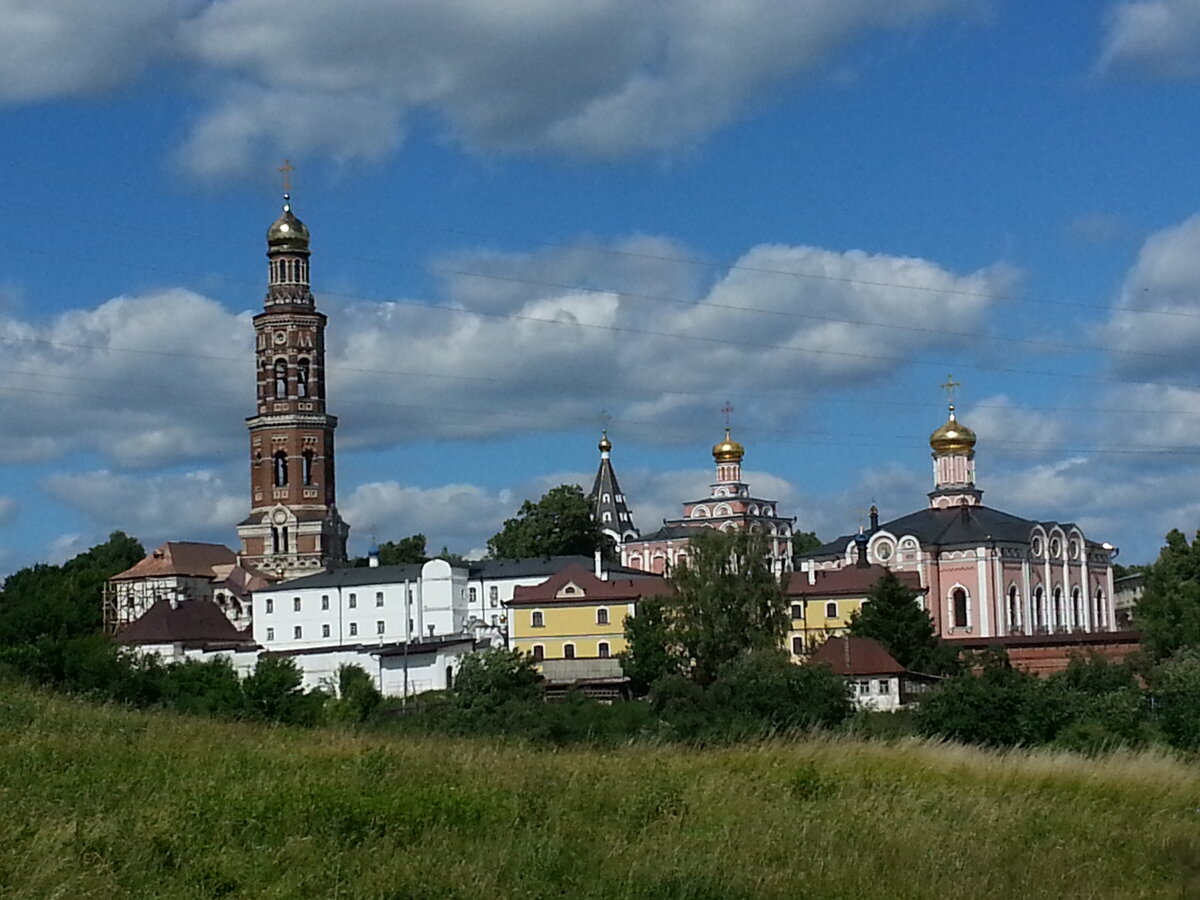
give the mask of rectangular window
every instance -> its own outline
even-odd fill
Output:
[[[357,623],[351,622],[348,627],[350,636],[357,636],[358,632]]]
[[[269,614],[273,614],[273,598],[266,598],[265,603],[265,613]]]
[[[321,611],[328,611],[330,608],[330,600],[328,595],[323,595],[321,598]]]
[[[792,654],[801,655],[805,652],[805,644],[803,636],[795,636],[792,640]]]
[[[534,661],[542,661],[544,658],[544,646],[539,644],[532,647],[532,657]]]
[[[293,608],[294,612],[300,612],[301,608],[302,602],[300,597],[294,597],[293,602]]]
[[[601,608],[596,611],[596,623],[599,625],[609,625],[609,611],[605,608]]]
[[[477,600],[477,589],[474,587],[470,587],[468,590],[469,602],[474,604]]]
[[[384,604],[384,596],[383,592],[377,592],[375,596],[375,603],[376,607],[382,607]]]
[[[302,626],[296,625],[294,628],[294,639],[302,639]]]
[[[356,609],[357,605],[357,598],[355,593],[350,593],[348,596],[348,609]]]
[[[825,612],[826,618],[836,618],[838,614],[837,604],[834,602],[830,602],[826,604],[826,610]]]
[[[565,659],[575,659],[575,645],[569,643],[564,645],[563,651]]]
[[[385,622],[382,620],[378,620],[376,623],[376,634],[381,635],[385,633]]]
[[[793,604],[791,607],[791,618],[794,620],[803,620],[803,604]]]
[[[889,681],[885,679],[881,679],[878,683],[878,693],[883,694],[890,694],[890,685]]]
[[[610,657],[610,645],[606,642],[600,642],[598,646],[598,654],[599,658],[606,659]]]
[[[269,626],[266,630],[266,641],[273,641],[275,638],[274,628]]]
[[[498,586],[493,585],[489,587],[489,599],[492,601],[497,601],[499,596],[498,591]]]
[[[531,615],[531,627],[537,628],[544,627],[544,613],[541,611],[534,611]]]
[[[322,624],[322,638],[329,638],[331,635],[331,628],[329,624]]]
[[[861,694],[870,694],[870,680],[858,681],[858,692]]]

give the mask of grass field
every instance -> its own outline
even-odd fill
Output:
[[[462,741],[268,728],[97,707],[0,684],[0,898],[217,897],[389,898],[486,897],[791,898],[1200,897],[1200,769],[1160,754],[1127,754],[1094,760],[1050,752],[1002,754],[919,742],[888,744],[818,737],[707,751],[640,745],[608,750],[543,750],[493,741]]]

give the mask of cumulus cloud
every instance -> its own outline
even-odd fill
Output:
[[[1111,366],[1124,375],[1161,377],[1200,374],[1200,361],[1193,350],[1200,338],[1200,213],[1181,223],[1153,234],[1144,243],[1115,300],[1109,317],[1100,330],[1103,342],[1118,351],[1111,358]]]
[[[172,45],[176,24],[192,3],[181,0],[138,0],[134,2],[97,2],[89,0],[0,0],[0,102],[29,102],[65,96],[92,95],[117,88],[135,78],[149,62],[167,51]]]
[[[911,27],[966,6],[965,0],[842,0],[798,5],[788,0],[725,0],[700,4],[678,0],[650,4],[616,0],[563,3],[558,0],[458,0],[395,0],[365,4],[330,4],[322,0],[229,0],[212,4],[180,25],[182,51],[204,72],[218,74],[217,101],[199,120],[181,152],[184,163],[209,177],[245,168],[254,157],[319,153],[345,160],[375,160],[395,147],[411,114],[429,110],[440,116],[454,136],[470,147],[503,152],[547,151],[581,158],[614,158],[687,146],[740,116],[771,89],[803,75],[867,32]]]
[[[1189,79],[1200,75],[1200,3],[1195,0],[1133,0],[1115,4],[1108,9],[1104,40],[1099,65],[1102,70],[1126,70],[1166,79]]]
[[[210,300],[185,290],[169,290],[131,297],[117,297],[93,309],[70,310],[42,324],[0,315],[0,346],[5,347],[5,390],[10,396],[5,437],[0,438],[0,460],[27,461],[63,456],[78,450],[99,451],[119,466],[154,466],[235,453],[245,439],[240,419],[253,402],[253,332],[248,318],[232,315]],[[213,347],[214,358],[196,354],[196,347]]]
[[[1004,394],[984,399],[961,417],[970,426],[988,448],[1014,452],[1045,452],[1061,446],[1068,429],[1068,422],[1062,414],[1025,409]]]
[[[523,255],[459,254],[456,266],[479,275],[506,273],[496,278],[451,278],[438,304],[400,302],[350,304],[335,311],[339,326],[329,346],[339,405],[347,420],[362,423],[348,439],[372,445],[395,440],[401,417],[407,435],[454,439],[480,438],[517,429],[550,430],[591,422],[602,406],[618,417],[625,432],[650,441],[677,442],[675,427],[742,395],[762,395],[765,386],[782,386],[778,396],[740,405],[742,422],[786,416],[799,410],[814,392],[880,377],[928,348],[951,349],[958,344],[939,329],[971,331],[1011,286],[1013,274],[999,266],[960,276],[926,260],[765,244],[747,251],[734,266],[697,280],[694,271],[678,274],[679,263],[642,258],[613,277],[618,289],[585,291],[532,286],[515,291],[511,275],[531,263],[534,281],[557,264],[551,251],[530,260]],[[589,271],[571,250],[562,265],[576,283],[602,285],[610,260],[593,253]]]
[[[148,545],[168,539],[209,540],[228,542],[233,534],[233,527],[247,513],[247,498],[243,485],[231,485],[218,473],[206,469],[177,474],[142,476],[100,470],[81,473],[65,473],[49,476],[43,485],[50,495],[108,529],[117,528],[138,536]]]

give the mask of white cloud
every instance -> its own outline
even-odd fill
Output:
[[[971,5],[963,0],[842,0],[800,4],[787,0],[722,0],[700,4],[687,0],[641,3],[626,0],[511,0],[500,5],[491,0],[395,0],[365,4],[331,4],[321,0],[227,0],[212,4],[181,26],[181,43],[200,70],[224,77],[215,107],[205,113],[187,141],[181,158],[198,173],[212,176],[245,168],[253,158],[319,153],[339,159],[374,160],[393,149],[409,116],[421,110],[439,113],[453,134],[470,147],[504,151],[549,151],[575,157],[610,158],[685,147],[740,116],[772,88],[800,77],[867,32],[908,28]]]
[[[133,2],[100,2],[89,0],[0,0],[0,102],[28,102],[64,96],[92,95],[113,89],[135,78],[149,61],[169,50],[176,24],[187,6],[179,0],[137,0]]]
[[[1154,233],[1145,241],[1114,302],[1114,308],[1100,330],[1102,341],[1118,351],[1111,358],[1111,364],[1117,372],[1130,375],[1150,375],[1157,379],[1180,374],[1195,376],[1200,373],[1200,360],[1194,351],[1200,336],[1200,213],[1179,224]]]
[[[118,528],[139,537],[147,547],[167,539],[210,540],[227,543],[235,538],[234,526],[248,513],[246,492],[242,485],[229,485],[221,475],[207,470],[149,476],[140,476],[99,470],[82,473],[52,475],[45,480],[44,489],[58,500],[80,511],[107,530]]]
[[[1068,432],[1068,420],[1063,414],[1025,409],[1004,394],[985,399],[961,416],[962,421],[975,431],[981,441],[987,448],[1015,452],[1044,453],[1061,445]]]
[[[1130,70],[1166,79],[1185,79],[1200,76],[1200,3],[1195,0],[1132,0],[1115,4],[1108,9],[1105,37],[1100,59],[1100,68],[1109,70],[1120,69]]]
[[[19,509],[19,504],[14,498],[8,497],[0,497],[0,525],[7,524],[12,521]]]

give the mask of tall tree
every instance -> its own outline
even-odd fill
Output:
[[[1157,560],[1147,569],[1143,594],[1134,613],[1134,624],[1141,631],[1143,647],[1155,658],[1165,658],[1179,648],[1200,647],[1200,532],[1190,545],[1184,534],[1175,528],[1166,535],[1166,542]]]
[[[427,539],[424,534],[418,533],[403,538],[398,541],[386,541],[378,545],[380,565],[393,565],[422,564],[428,560],[426,547]],[[356,558],[353,563],[357,567],[363,567],[369,565],[369,558]]]
[[[792,536],[792,550],[794,559],[799,560],[805,553],[822,545],[822,542],[815,532],[810,531],[808,532],[794,532]]]
[[[563,555],[592,555],[597,548],[611,556],[611,542],[607,540],[592,517],[591,504],[579,486],[564,484],[550,490],[535,503],[526,499],[516,517],[506,520],[501,530],[488,540],[489,557],[509,559]]]
[[[866,603],[850,617],[849,631],[852,635],[872,638],[880,642],[902,666],[913,670],[937,674],[953,667],[954,652],[939,643],[930,614],[921,608],[917,601],[919,591],[902,583],[892,570],[885,570],[868,594]]]
[[[687,561],[674,568],[668,578],[674,592],[664,599],[661,626],[641,628],[635,617],[627,621],[628,651],[623,661],[628,671],[640,672],[640,666],[652,669],[658,660],[668,669],[677,658],[688,676],[700,685],[711,685],[723,665],[751,651],[779,649],[790,623],[782,588],[769,567],[765,544],[759,536],[743,532],[726,533],[704,530],[691,537]]]

